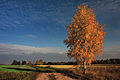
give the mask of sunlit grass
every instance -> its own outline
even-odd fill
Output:
[[[69,68],[67,69],[72,68],[73,68],[73,65],[36,65],[42,67],[47,67],[60,68]]]
[[[0,80],[34,80],[39,73],[34,71],[35,69],[32,67],[28,65],[0,65]]]
[[[36,66],[45,67],[49,67],[47,66],[51,67],[56,68],[61,68],[68,69],[75,68],[75,65],[38,65]],[[120,65],[118,64],[93,64],[91,65],[86,66],[88,67],[120,67]]]
[[[4,71],[15,72],[29,72],[24,70],[23,71],[21,70],[17,70],[17,68],[20,69],[35,69],[31,67],[26,65],[0,65],[0,71]]]

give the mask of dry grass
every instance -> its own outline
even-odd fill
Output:
[[[36,66],[45,67],[51,67],[55,68],[68,69],[72,69],[76,67],[75,65],[38,65]],[[99,67],[103,68],[104,66],[104,68],[111,67],[120,67],[120,64],[93,64],[89,66],[86,67],[93,67],[91,68],[95,67]]]
[[[96,79],[105,80],[119,80],[120,78],[120,67],[98,67],[96,68],[92,68],[87,70],[87,74],[88,73],[93,75],[93,77],[91,77],[91,79],[96,80]]]
[[[101,66],[103,67],[99,66],[95,67],[96,66],[92,67],[93,66],[89,67],[86,69],[86,74],[84,75],[83,76],[82,72],[78,73],[74,70],[73,71],[75,74],[81,76],[77,78],[79,78],[79,80],[85,80],[83,79],[92,80],[120,80],[120,66]]]
[[[0,80],[35,80],[35,79],[38,74],[37,72],[28,72],[30,73],[23,72],[25,73],[21,72],[10,72],[2,71],[4,72],[0,71]]]
[[[48,67],[59,68],[63,68],[68,69],[69,68],[73,68],[73,65],[38,65],[36,66],[44,67]]]

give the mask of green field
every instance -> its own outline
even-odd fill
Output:
[[[34,68],[26,65],[0,65],[0,71],[4,71],[13,72],[28,72],[28,70],[32,70],[30,71],[34,70]]]
[[[41,72],[48,71],[56,69],[72,69],[76,67],[72,65],[37,65],[31,66],[33,65],[29,66],[31,65],[0,65],[0,73],[1,71],[10,72],[28,72],[26,73],[33,72]],[[120,67],[120,65],[118,64],[96,64],[92,65],[86,67],[88,68],[111,68],[114,67],[112,68],[116,67]]]
[[[42,72],[51,72],[57,70],[57,68],[53,67],[54,66],[50,67],[52,66],[48,67],[47,65],[43,66],[35,65],[0,65],[0,72],[17,72],[24,73],[37,72],[41,73]],[[55,66],[57,67],[59,65]],[[68,68],[69,68],[69,67],[68,66]]]
[[[0,65],[0,80],[34,80],[39,73],[34,69],[36,68],[26,65]]]

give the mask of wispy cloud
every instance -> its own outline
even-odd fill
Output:
[[[109,53],[113,52],[113,54],[116,52],[120,53],[120,45],[111,45],[113,46],[105,47],[105,52],[109,52]]]
[[[37,36],[32,34],[28,34],[27,36],[26,34],[26,37],[33,38],[37,38]]]
[[[32,46],[16,45],[17,44],[0,44],[0,54],[9,54],[13,55],[14,54],[18,55],[25,54],[33,54],[37,53],[46,54],[52,53],[61,54],[65,53],[65,50],[61,48],[54,48],[48,47],[44,48],[40,48]]]
[[[40,54],[38,53],[43,54],[51,54],[49,53],[56,54],[62,54],[66,53],[66,50],[62,48],[57,48],[47,47],[43,48],[31,46],[18,45],[14,44],[0,44],[0,54],[8,54],[15,55],[30,54],[37,54],[35,53]],[[101,57],[106,57],[104,56],[111,58],[109,57],[114,57],[112,56],[116,57],[120,57],[120,46],[118,45],[114,45],[116,46],[105,47],[105,49],[103,50],[105,50]]]
[[[120,58],[120,45],[111,45],[113,46],[109,46],[104,48],[104,52],[102,53],[101,54],[100,58],[102,59],[115,58]]]

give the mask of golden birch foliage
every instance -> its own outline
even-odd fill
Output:
[[[88,8],[86,4],[81,5],[83,6],[78,6],[78,8],[74,15],[73,19],[71,24],[67,25],[66,29],[67,31],[67,37],[66,35],[67,39],[66,38],[65,43],[69,49],[68,51],[68,55],[75,58],[79,65],[84,63],[89,64],[94,60],[97,58],[95,57],[99,57],[101,52],[103,52],[103,43],[105,32],[103,30],[103,25],[99,24],[96,20],[96,16],[92,8]]]

